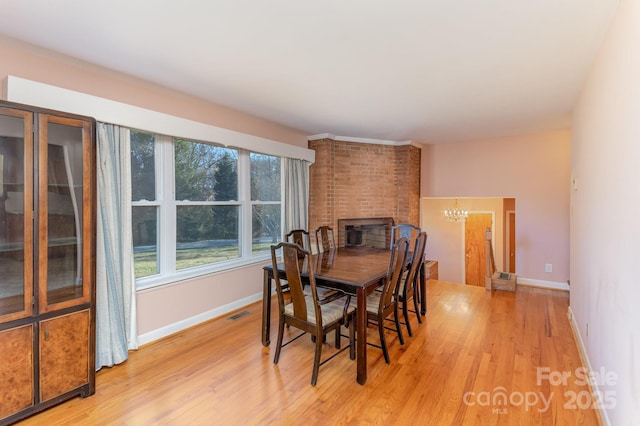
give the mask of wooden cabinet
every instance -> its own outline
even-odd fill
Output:
[[[33,406],[34,402],[34,367],[33,344],[33,325],[29,324],[2,331],[0,331],[0,353],[2,353],[2,361],[0,365],[0,402],[0,419],[4,418]]]
[[[11,423],[75,396],[87,397],[95,391],[95,121],[90,118],[0,101],[0,425]]]

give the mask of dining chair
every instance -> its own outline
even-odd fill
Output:
[[[398,296],[398,301],[402,307],[404,323],[407,328],[408,334],[411,338],[413,336],[408,313],[410,310],[408,305],[410,300],[413,300],[414,309],[413,311],[416,315],[420,324],[422,321],[419,311],[418,302],[418,292],[420,275],[420,271],[424,263],[424,255],[427,238],[427,232],[420,232],[416,238],[411,255],[409,271],[403,275],[399,285]]]
[[[367,296],[367,323],[377,323],[380,340],[380,345],[366,342],[372,346],[381,348],[387,365],[390,361],[385,336],[385,322],[392,313],[395,325],[395,329],[399,338],[400,344],[404,346],[404,340],[399,319],[398,304],[398,294],[399,284],[407,265],[407,261],[409,244],[408,239],[404,237],[400,237],[391,248],[391,254],[386,276],[381,291],[375,291]]]
[[[287,233],[285,237],[285,241],[297,244],[305,250],[311,251],[311,243],[310,239],[309,232],[303,229],[294,229]],[[288,285],[285,281],[282,288],[288,291]],[[304,256],[301,252],[300,255],[302,257]]]
[[[333,228],[327,225],[318,227],[315,231],[315,235],[317,251],[319,253],[323,252],[327,252],[336,248]]]
[[[311,381],[311,385],[316,386],[319,367],[346,349],[350,349],[350,358],[355,360],[355,308],[350,302],[350,297],[345,295],[340,298],[322,303],[318,296],[314,271],[310,252],[293,243],[282,242],[277,245],[271,247],[272,266],[274,271],[278,271],[278,251],[281,250],[285,273],[289,288],[290,301],[285,302],[284,293],[279,274],[274,274],[279,307],[279,320],[277,344],[273,364],[278,364],[282,348],[308,333],[315,338],[315,353]],[[322,347],[326,336],[331,331],[335,331],[335,347],[340,350],[321,362]],[[285,324],[300,329],[302,333],[283,343]],[[341,325],[349,325],[353,320],[353,324],[349,328],[349,346],[341,348]],[[307,271],[310,290],[306,295],[303,289],[302,270]],[[303,257],[298,256],[302,251]]]
[[[297,244],[305,250],[311,252],[311,241],[309,232],[303,229],[295,229],[286,234],[285,241]],[[322,304],[330,298],[335,298],[336,294],[342,294],[334,290],[318,287],[317,291],[321,299]],[[328,255],[333,252],[328,251],[323,253],[322,260],[322,264],[328,264],[331,260],[333,256]],[[304,252],[299,252],[299,257],[304,257]],[[287,284],[283,282],[283,288],[287,289]]]
[[[401,223],[392,226],[391,231],[390,246],[394,245],[393,244],[398,238],[403,237],[407,238],[409,242],[409,247],[412,248],[418,235],[420,234],[421,230],[420,228],[412,224],[408,223]]]
[[[391,227],[391,236],[390,247],[398,238],[403,237],[407,238],[411,248],[413,245],[415,240],[420,233],[421,229],[413,224],[405,223],[401,223],[403,224],[398,224]]]
[[[285,237],[285,241],[298,244],[302,248],[307,251],[311,251],[311,245],[310,236],[308,231],[303,229],[295,229],[287,233]]]

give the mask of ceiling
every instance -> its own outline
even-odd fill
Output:
[[[618,0],[327,0],[313,2],[300,0],[100,0],[55,0],[0,0],[0,34],[169,87],[312,134],[328,133],[348,137],[436,143],[485,138],[569,127],[571,112],[617,6]]]

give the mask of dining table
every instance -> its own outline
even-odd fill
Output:
[[[366,300],[367,295],[377,287],[386,276],[391,250],[378,248],[358,246],[338,247],[328,252],[323,252],[311,255],[303,267],[301,273],[303,280],[308,278],[308,269],[310,264],[313,269],[317,286],[337,290],[356,297],[357,310],[356,315],[356,345],[357,383],[364,385],[367,380],[367,323]],[[277,271],[273,270],[273,266],[269,264],[263,268],[264,281],[263,286],[262,339],[263,346],[269,346],[270,338],[272,282],[274,277],[274,272],[278,273],[281,278],[286,278],[283,264],[277,264]],[[419,287],[418,294],[424,294],[424,280],[420,279],[422,283]],[[425,305],[423,302],[421,314],[425,313]]]

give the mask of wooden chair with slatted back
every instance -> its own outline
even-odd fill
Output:
[[[424,256],[427,238],[427,232],[421,232],[416,238],[412,251],[409,271],[405,274],[401,280],[398,293],[399,297],[398,301],[402,307],[404,322],[410,337],[413,337],[408,313],[410,310],[408,306],[410,300],[413,300],[414,309],[413,311],[416,315],[420,324],[422,321],[419,311],[417,294],[419,286],[420,271],[424,266]]]
[[[309,232],[303,229],[295,229],[286,234],[285,238],[286,242],[295,243],[305,250],[311,252],[311,241]],[[330,290],[319,287],[318,292],[323,302],[327,300],[328,297],[334,297],[338,292],[334,290]],[[325,263],[330,262],[333,256],[328,254],[333,252],[326,252],[324,256],[322,256],[322,262]],[[303,251],[298,254],[302,257],[304,257]],[[287,284],[283,283],[283,287],[287,288]]]
[[[397,304],[398,296],[399,284],[407,265],[409,242],[405,237],[400,237],[391,248],[391,254],[386,276],[381,291],[373,292],[367,296],[367,323],[376,323],[378,327],[380,341],[380,345],[367,342],[369,344],[382,349],[386,363],[389,364],[390,362],[385,336],[385,321],[392,313],[395,327],[401,345],[404,345],[404,340],[399,319],[398,302]]]
[[[315,231],[316,244],[318,253],[324,252],[328,252],[336,248],[333,228],[327,225],[318,227]]]
[[[286,234],[285,241],[297,244],[302,248],[307,251],[311,251],[311,245],[310,236],[309,232],[303,229],[295,229]]]
[[[391,236],[390,247],[397,239],[401,237],[407,238],[411,248],[413,246],[417,237],[421,232],[421,228],[411,224],[407,223],[403,223],[392,226],[391,231]]]
[[[282,259],[287,282],[289,287],[290,301],[286,302],[279,274],[274,274],[279,307],[279,319],[277,344],[274,357],[274,364],[278,364],[282,348],[308,333],[315,338],[315,353],[311,381],[311,385],[315,386],[317,382],[319,367],[346,349],[350,349],[350,358],[355,360],[355,321],[349,328],[349,346],[340,349],[341,326],[354,321],[355,307],[350,303],[350,298],[347,296],[322,304],[318,297],[314,272],[314,267],[309,267],[311,260],[311,253],[292,243],[283,242],[271,247],[272,264],[274,272],[278,270],[278,251],[282,250]],[[340,350],[321,362],[322,347],[326,334],[335,330],[335,346]],[[302,331],[302,333],[283,343],[285,325],[289,325]],[[303,292],[302,270],[307,271],[310,292]],[[298,256],[302,251],[303,257]]]

